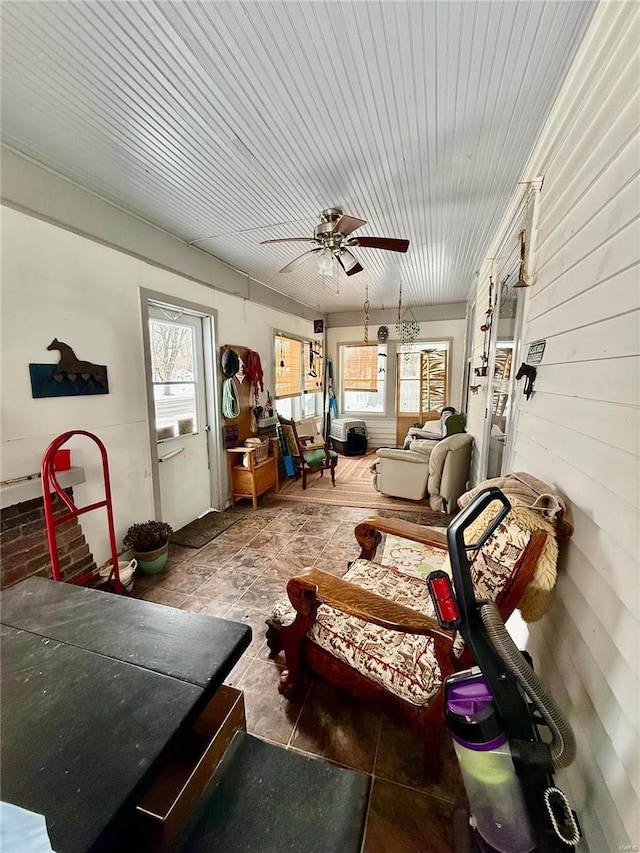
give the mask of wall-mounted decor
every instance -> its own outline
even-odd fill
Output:
[[[537,373],[537,369],[533,366],[526,363],[522,363],[515,377],[517,381],[525,377],[524,394],[525,398],[528,400],[533,393],[533,388]]]
[[[533,365],[539,364],[541,363],[546,345],[546,339],[542,339],[533,342],[529,345],[527,357],[527,363]]]
[[[402,282],[400,282],[399,289],[398,315],[395,328],[402,345],[411,344],[417,340],[420,330],[420,326],[410,308],[402,310]],[[410,360],[411,354],[407,349],[404,354],[405,361]]]
[[[489,276],[489,303],[487,311],[485,313],[485,320],[479,329],[484,333],[483,345],[482,364],[474,370],[477,377],[486,377],[488,373],[489,349],[491,341],[491,334],[493,314],[495,309],[495,304],[493,301],[493,277]]]
[[[107,371],[106,366],[78,359],[69,345],[55,338],[46,350],[60,352],[60,359],[57,364],[29,364],[32,392],[32,397],[37,398],[105,394],[109,393]]]

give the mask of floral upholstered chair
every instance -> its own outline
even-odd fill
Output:
[[[470,655],[459,633],[446,631],[438,625],[424,575],[409,568],[373,562],[383,532],[420,544],[432,569],[448,567],[446,533],[392,518],[369,517],[356,527],[355,534],[361,548],[360,558],[354,561],[342,579],[315,568],[307,568],[287,583],[287,597],[279,601],[268,621],[267,641],[273,657],[284,649],[286,663],[279,689],[284,696],[291,697],[301,682],[305,667],[362,698],[378,700],[388,711],[400,715],[424,733],[425,771],[436,778],[439,771],[439,736],[444,713],[443,686],[445,676],[471,665]],[[505,621],[517,606],[522,607],[525,620],[528,589],[555,580],[557,544],[552,525],[529,507],[515,505],[484,545],[472,555],[472,574],[477,597],[496,601]],[[467,541],[478,541],[480,533],[488,527],[491,507],[467,531]]]

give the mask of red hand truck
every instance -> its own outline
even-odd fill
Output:
[[[112,569],[108,579],[113,581],[116,594],[124,594],[124,589],[120,581],[117,551],[114,528],[109,470],[106,449],[98,437],[87,431],[81,430],[73,430],[61,434],[51,442],[44,454],[41,465],[41,471],[44,505],[44,510],[53,580],[61,581],[60,562],[56,537],[56,528],[68,521],[88,512],[105,507],[106,511],[111,552],[111,561]],[[103,479],[105,496],[103,500],[81,507],[77,507],[59,483],[54,465],[56,452],[71,438],[80,434],[92,440],[99,448],[102,460]],[[54,516],[53,501],[55,493],[69,510],[57,517]],[[85,586],[94,576],[94,571],[89,571],[73,579],[72,583]]]

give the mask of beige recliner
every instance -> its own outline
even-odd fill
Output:
[[[382,494],[412,500],[428,498],[432,509],[445,512],[456,512],[457,500],[466,490],[469,477],[473,437],[466,433],[459,433],[440,440],[413,440],[408,449],[381,448],[377,450],[377,458],[372,467],[374,486]]]

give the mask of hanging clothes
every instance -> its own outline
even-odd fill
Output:
[[[259,353],[248,349],[245,369],[245,373],[249,381],[257,405],[259,392],[264,392],[264,376]]]

